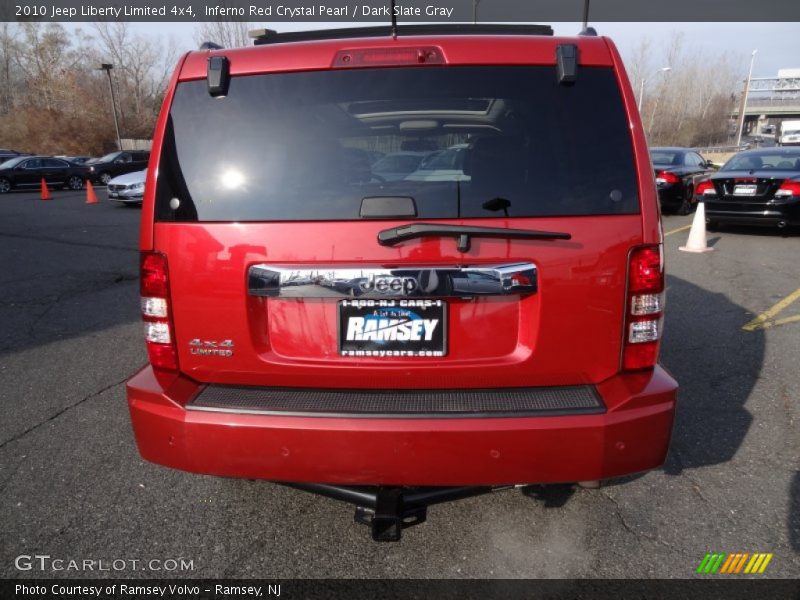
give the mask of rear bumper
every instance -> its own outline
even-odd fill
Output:
[[[678,384],[660,367],[651,372],[617,376],[595,387],[607,407],[614,407],[601,414],[524,417],[406,419],[260,415],[186,410],[185,406],[203,387],[180,377],[164,389],[148,365],[128,381],[127,392],[134,433],[141,456],[151,462],[185,471],[222,476],[336,484],[446,486],[568,482],[611,478],[660,467],[667,453],[673,421]]]
[[[754,225],[775,226],[782,223],[789,226],[800,225],[800,200],[795,200],[783,203],[770,203],[739,205],[732,202],[715,202],[706,200],[705,205],[706,218],[711,221],[727,223],[737,223]]]

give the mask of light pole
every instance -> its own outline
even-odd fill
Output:
[[[477,8],[480,3],[481,0],[473,0],[473,24],[477,24]]]
[[[638,105],[638,109],[641,113],[642,106],[643,104],[644,88],[646,81],[643,77],[640,82],[640,91]],[[654,73],[654,75],[658,75],[660,73],[665,73],[671,70],[671,67],[667,66],[668,67],[663,67]]]
[[[649,123],[647,131],[648,140],[653,128],[654,124],[655,116],[657,112],[659,103],[659,97],[657,94],[653,108],[650,115]],[[667,73],[671,71],[671,67],[665,67],[661,69],[660,68],[660,72]]]
[[[752,52],[749,70],[747,79],[746,79],[739,111],[739,120],[736,144],[737,147],[741,145],[741,140],[743,133],[746,105],[755,57],[758,50],[754,49]]]
[[[114,121],[117,141],[118,143],[118,150],[122,151],[122,146],[117,115],[115,94],[112,82],[111,71],[114,67],[113,64],[105,63],[100,65],[100,70],[103,70],[107,73],[112,104],[112,110]]]

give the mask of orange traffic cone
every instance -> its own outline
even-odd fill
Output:
[[[86,183],[87,196],[85,204],[96,204],[99,202],[92,185],[88,179]]]
[[[40,196],[41,200],[51,200],[52,198],[47,186],[45,179],[41,177],[41,191]]]

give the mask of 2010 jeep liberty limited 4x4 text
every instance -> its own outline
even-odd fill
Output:
[[[134,432],[142,457],[155,463],[197,473],[275,481],[356,504],[356,519],[371,526],[375,540],[398,540],[402,528],[425,521],[427,506],[515,484],[598,481],[658,467],[666,457],[678,385],[657,363],[662,326],[664,279],[660,217],[648,150],[629,82],[613,42],[599,36],[553,37],[549,26],[403,26],[395,38],[384,28],[263,35],[252,48],[201,50],[184,55],[173,76],[156,129],[147,178],[141,233],[141,304],[150,363],[128,381],[127,392]]]

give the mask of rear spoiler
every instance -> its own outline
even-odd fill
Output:
[[[479,35],[496,35],[553,36],[553,30],[549,25],[489,24],[428,24],[424,25],[401,25],[396,28],[397,36]],[[353,38],[392,37],[393,33],[393,26],[373,26],[367,27],[344,28],[312,31],[279,32],[268,29],[259,29],[250,31],[249,36],[254,39],[254,45],[260,45],[309,41],[333,40]]]

